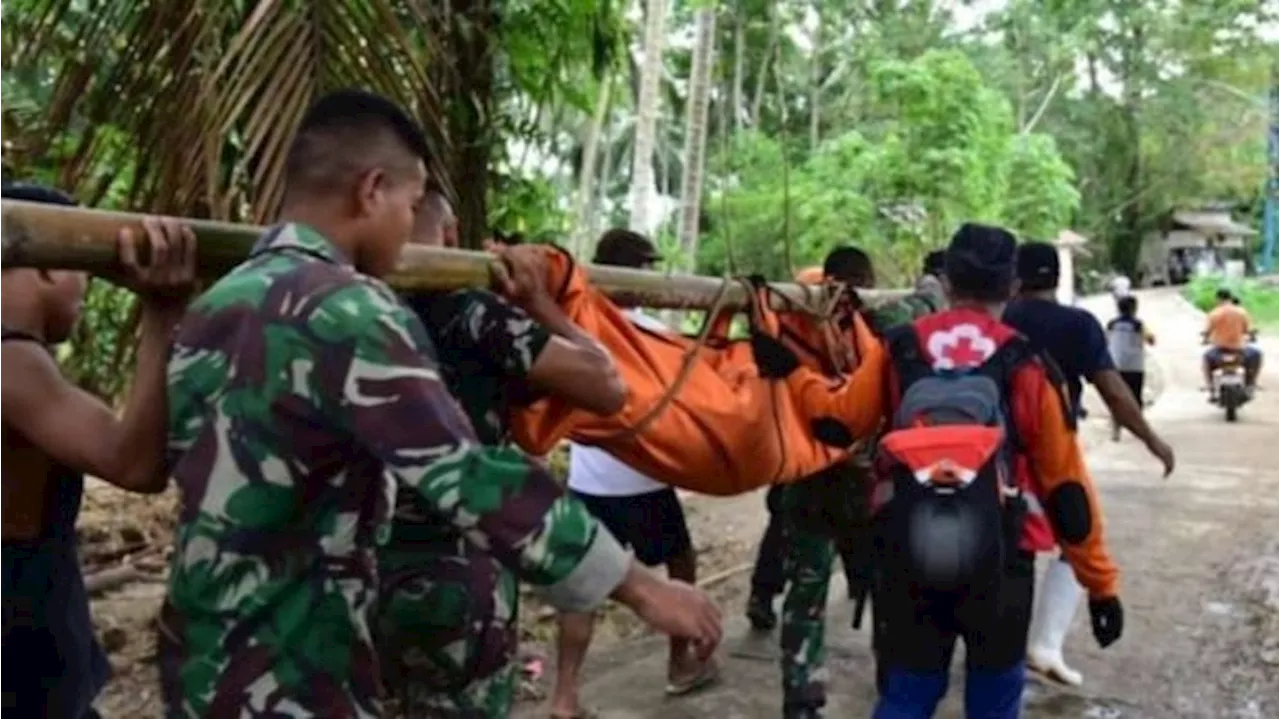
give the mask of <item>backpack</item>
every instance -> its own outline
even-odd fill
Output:
[[[902,572],[910,585],[926,591],[956,592],[998,584],[1010,553],[1016,551],[1027,506],[1016,485],[1015,466],[1020,447],[1010,408],[1011,379],[1018,366],[1034,356],[1026,340],[1017,334],[1007,339],[979,366],[937,370],[923,351],[914,325],[894,328],[885,336],[898,382],[898,398],[886,432],[877,446],[876,466],[882,494],[878,518],[882,555],[893,560],[886,573]]]

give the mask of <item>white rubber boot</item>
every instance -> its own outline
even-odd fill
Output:
[[[1065,638],[1077,609],[1086,593],[1077,581],[1069,565],[1061,559],[1055,559],[1050,564],[1042,581],[1030,632],[1027,655],[1027,666],[1052,680],[1072,686],[1079,686],[1083,680],[1082,674],[1066,665],[1063,655]]]

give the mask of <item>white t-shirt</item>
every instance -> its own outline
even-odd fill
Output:
[[[656,481],[635,470],[601,449],[571,443],[568,485],[571,490],[595,496],[634,496],[663,489],[668,486]],[[668,331],[667,327],[659,321],[634,309],[627,312],[628,317],[640,327],[657,331]]]

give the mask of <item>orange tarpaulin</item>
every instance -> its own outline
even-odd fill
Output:
[[[801,479],[847,456],[848,448],[827,447],[812,435],[810,417],[803,413],[784,382],[761,377],[749,343],[717,339],[700,348],[671,397],[663,400],[681,373],[694,341],[674,333],[652,332],[638,327],[617,307],[589,284],[583,274],[564,253],[549,254],[547,286],[556,290],[557,301],[568,317],[611,352],[629,394],[623,410],[606,418],[573,408],[558,398],[547,398],[513,412],[511,423],[514,438],[527,452],[546,454],[563,438],[605,449],[625,463],[658,480],[685,489],[716,495],[737,494],[770,484]],[[763,302],[755,302],[754,319],[767,331],[777,332],[777,319]],[[799,371],[816,374],[803,366]]]

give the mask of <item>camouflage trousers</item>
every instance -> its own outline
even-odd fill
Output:
[[[835,553],[835,544],[831,537],[792,525],[783,565],[787,586],[783,603],[779,638],[782,676],[784,717],[798,717],[815,716],[825,704],[825,612]]]
[[[870,549],[865,497],[867,467],[842,464],[784,488],[780,502],[786,535],[783,569],[787,587],[783,603],[779,640],[783,691],[783,716],[789,718],[818,717],[825,704],[825,627],[827,598],[837,549],[846,560],[845,572],[853,580],[869,573]]]
[[[506,719],[512,707],[516,688],[518,581],[492,557],[459,539],[453,547],[394,544],[380,551],[381,588],[374,626],[384,683],[401,717],[447,717],[451,719]]]

